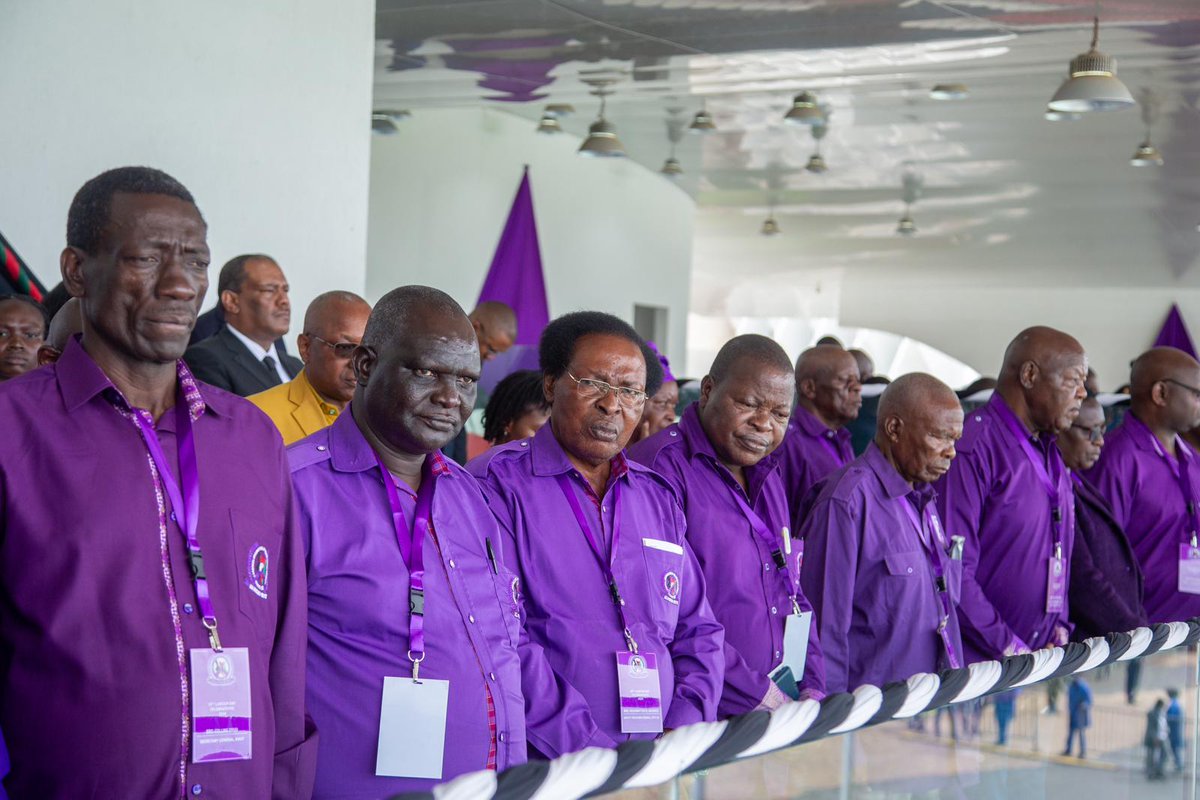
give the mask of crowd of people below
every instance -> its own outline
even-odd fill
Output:
[[[990,399],[968,412],[950,387],[926,373],[878,379],[868,356],[830,341],[805,350],[794,363],[772,338],[742,334],[725,343],[677,420],[679,384],[664,357],[617,316],[590,310],[558,316],[540,333],[538,370],[513,373],[480,398],[481,364],[517,341],[516,315],[501,303],[482,303],[469,314],[444,292],[423,285],[395,288],[373,305],[345,290],[319,295],[306,310],[296,359],[282,342],[292,318],[283,268],[264,253],[234,257],[218,271],[216,309],[198,315],[210,279],[206,224],[189,190],[157,169],[115,168],[88,181],[72,200],[60,265],[66,300],[52,315],[25,297],[0,299],[0,414],[9,422],[0,444],[0,721],[12,763],[4,785],[14,797],[383,798],[472,772],[655,736],[675,728],[1054,646],[1076,639],[1200,615],[1196,456],[1181,437],[1200,424],[1200,363],[1177,349],[1151,348],[1132,363],[1129,412],[1112,432],[1088,386],[1088,355],[1073,336],[1044,326],[1020,331],[1006,348]],[[491,449],[467,461],[463,427],[478,403]],[[874,429],[854,443],[867,377],[883,389],[867,392]]]

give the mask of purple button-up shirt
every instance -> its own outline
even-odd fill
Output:
[[[723,718],[753,710],[766,697],[770,682],[769,674],[781,663],[785,620],[792,611],[793,595],[804,612],[813,610],[799,586],[799,554],[796,548],[788,558],[788,571],[777,567],[772,552],[783,552],[783,530],[789,526],[789,513],[777,464],[771,455],[745,471],[749,492],[748,496],[716,455],[700,423],[695,402],[686,409],[680,422],[633,446],[628,455],[670,480],[683,503],[687,522],[687,539],[701,567],[714,613],[725,629],[725,681],[717,713]],[[824,667],[815,626],[810,639],[801,688],[824,692]],[[733,493],[737,492],[775,537],[768,544],[757,534]]]
[[[1178,592],[1179,545],[1190,543],[1194,527],[1188,513],[1188,502],[1200,502],[1200,465],[1191,449],[1181,439],[1176,439],[1176,453],[1186,461],[1190,497],[1186,495],[1177,476],[1179,464],[1164,452],[1151,431],[1130,412],[1107,438],[1099,462],[1083,476],[1107,501],[1116,520],[1125,530],[1144,575],[1144,608],[1151,623],[1187,620],[1200,614],[1200,595]]]
[[[307,706],[323,736],[318,759],[315,798],[374,798],[430,788],[435,780],[375,776],[375,770],[384,677],[409,677],[409,574],[399,547],[383,476],[374,453],[349,413],[343,413],[332,426],[296,443],[288,449],[307,564],[309,608]],[[425,655],[420,675],[450,683],[442,779],[487,768],[489,749],[494,743],[498,770],[526,761],[526,736],[518,644],[520,632],[519,608],[510,572],[493,572],[487,549],[501,546],[495,524],[474,479],[461,468],[435,454],[430,532],[424,545]],[[405,483],[396,483],[406,523],[414,521],[416,496]],[[495,711],[495,741],[488,721],[488,693]]]
[[[1033,649],[1049,644],[1057,624],[1069,629],[1067,602],[1061,612],[1047,612],[1049,565],[1056,548],[1050,496],[1010,424],[1022,425],[997,391],[986,405],[969,414],[950,471],[936,483],[938,509],[948,535],[965,537],[962,586],[959,614],[967,662],[1000,658],[1015,636]],[[1068,584],[1074,533],[1074,512],[1070,478],[1052,437],[1026,435],[1054,481],[1058,496],[1061,547]]]
[[[616,608],[598,562],[557,482],[557,476],[567,475],[590,527],[607,552],[611,547],[614,487],[620,481],[620,536],[615,549],[612,570],[625,604],[624,612],[640,652],[656,653],[666,729],[715,718],[724,674],[724,634],[706,599],[704,578],[685,538],[686,524],[674,492],[662,477],[618,453],[604,497],[596,497],[586,480],[574,468],[554,436],[551,425],[546,425],[532,438],[497,447],[471,462],[467,468],[480,479],[491,508],[508,539],[505,553],[520,576],[525,595],[529,637],[543,647],[555,673],[586,698],[598,728],[616,742],[655,735],[621,733],[615,653],[627,651]]]
[[[797,406],[793,411],[784,439],[775,453],[787,498],[793,530],[801,530],[806,507],[804,501],[812,487],[834,471],[848,464],[855,458],[849,429],[831,430],[807,409]]]
[[[946,645],[937,630],[946,617],[948,639],[958,660],[963,653],[955,610],[961,576],[961,561],[950,558],[950,545],[933,506],[933,491],[927,484],[912,488],[872,442],[861,457],[827,477],[809,508],[803,531],[806,547],[801,582],[814,607],[826,665],[826,685],[831,692],[850,691],[865,683],[879,686],[923,672],[934,672],[950,665]],[[944,577],[951,611],[948,617],[936,581],[939,569]],[[926,511],[924,530],[919,532],[913,521],[921,519]]]
[[[57,363],[0,385],[0,418],[6,423],[0,454],[0,720],[14,766],[5,783],[14,796],[46,798],[271,798],[305,797],[310,790],[316,736],[305,728],[304,699],[305,610],[302,551],[293,528],[292,496],[282,445],[270,421],[250,404],[214,387],[195,383],[181,361],[177,372],[192,417],[200,487],[198,536],[223,646],[249,649],[253,744],[251,760],[191,764],[190,649],[210,647],[198,608],[185,542],[131,411],[101,369],[73,339]],[[172,410],[157,421],[157,438],[177,477],[176,416]]]

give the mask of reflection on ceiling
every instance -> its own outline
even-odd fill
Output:
[[[615,125],[628,156],[656,173],[673,156],[683,173],[670,177],[699,204],[695,270],[732,284],[764,273],[845,268],[867,276],[903,267],[932,280],[973,281],[998,270],[1038,281],[1084,279],[1118,284],[1181,281],[1200,286],[1200,0],[1110,0],[1101,4],[1100,50],[1117,58],[1119,75],[1136,97],[1151,89],[1157,107],[1151,136],[1166,166],[1130,167],[1130,156],[1148,133],[1138,111],[1090,114],[1074,122],[1047,122],[1042,115],[1075,56],[1088,49],[1095,2],[1081,0],[378,0],[375,102],[377,110],[488,105],[528,119],[532,137],[547,103],[570,103],[577,113],[556,119],[563,131],[583,139],[599,108],[596,85],[607,84],[605,118]],[[813,91],[826,117],[818,142],[810,126],[783,124],[794,94]],[[970,93],[957,101],[933,99],[929,90],[941,83],[964,83]],[[688,134],[686,126],[703,106],[717,130],[705,136]],[[917,232],[909,238],[895,235],[907,199]],[[770,213],[783,233],[765,238],[758,231]],[[828,171],[807,170],[817,149]]]

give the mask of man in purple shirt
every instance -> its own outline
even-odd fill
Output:
[[[83,332],[68,343],[59,361],[0,387],[0,413],[8,426],[0,448],[0,718],[13,764],[5,785],[14,797],[61,798],[306,797],[311,790],[315,735],[304,716],[305,599],[302,554],[293,526],[292,496],[282,446],[269,420],[242,399],[195,381],[181,359],[207,285],[206,224],[184,186],[158,170],[135,167],[110,170],[86,183],[71,202],[61,268],[67,290],[82,301]]]
[[[555,672],[586,699],[597,727],[615,742],[656,736],[662,730],[715,719],[723,676],[723,631],[706,600],[704,578],[685,538],[686,522],[671,485],[651,470],[626,459],[623,450],[641,416],[646,397],[656,391],[663,375],[657,360],[629,324],[600,312],[576,312],[552,321],[543,332],[539,353],[552,419],[532,438],[494,448],[467,466],[480,481],[507,540],[504,552],[522,581],[530,639],[543,647]]]
[[[1070,479],[1055,444],[1055,435],[1069,427],[1079,413],[1088,363],[1082,347],[1073,337],[1048,327],[1034,327],[1021,332],[1008,346],[995,392],[987,404],[968,415],[952,469],[936,484],[938,508],[948,535],[965,537],[963,581],[959,611],[967,663],[991,659],[1066,642],[1070,631],[1066,593],[1074,534],[1074,513]]]
[[[952,389],[931,376],[913,372],[891,383],[880,398],[876,437],[861,457],[825,478],[809,508],[802,534],[807,545],[800,582],[813,604],[825,659],[827,688],[837,692],[852,690],[865,683],[879,686],[920,673],[964,666],[956,609],[961,578],[961,547],[947,536],[937,514],[930,482],[945,474],[955,456],[955,444],[962,434],[963,412]]]
[[[813,610],[799,587],[798,551],[792,548],[787,504],[773,452],[783,439],[794,393],[792,365],[784,350],[770,338],[749,334],[733,338],[721,348],[701,385],[699,401],[686,408],[681,421],[630,448],[629,455],[671,481],[682,501],[687,521],[687,539],[701,567],[714,613],[725,629],[725,681],[717,713],[723,718],[761,708],[774,709],[789,699],[771,677],[784,660],[785,626],[789,616]],[[809,635],[803,674],[791,676],[805,697],[823,697],[824,673],[820,647],[815,635]]]
[[[858,365],[853,354],[837,345],[819,345],[802,352],[795,365],[795,382],[797,390],[797,402],[784,439],[777,453],[794,531],[799,531],[803,522],[805,498],[814,485],[830,473],[854,460],[850,431],[845,427],[857,417],[862,401]]]
[[[1095,465],[1105,444],[1105,415],[1101,404],[1092,396],[1082,403],[1079,415],[1069,428],[1057,437],[1057,444],[1066,466],[1070,469],[1074,495],[1076,532],[1071,561],[1071,578],[1068,597],[1074,639],[1080,640],[1113,632],[1125,632],[1147,624],[1143,601],[1143,577],[1128,538],[1103,497],[1079,476]]]
[[[541,752],[554,756],[592,744],[613,744],[597,732],[582,698],[557,685],[541,650],[523,637],[516,579],[498,559],[503,542],[475,479],[438,450],[454,437],[472,411],[481,360],[471,321],[456,302],[439,290],[410,285],[385,294],[372,313],[361,344],[352,358],[358,384],[350,407],[329,427],[288,448],[307,560],[309,608],[308,707],[322,733],[314,797],[372,800],[399,792],[418,791],[471,770],[502,770],[526,761],[526,732]],[[409,690],[416,675],[427,685],[449,684],[430,715],[421,709],[422,696],[403,697],[394,716],[386,709],[393,685]],[[393,749],[398,723],[436,745],[419,758],[412,747]],[[526,665],[528,696],[522,693],[522,663]]]
[[[1179,436],[1200,424],[1200,363],[1176,348],[1159,347],[1142,354],[1133,363],[1131,374],[1131,405],[1121,424],[1110,434],[1099,461],[1085,477],[1107,501],[1117,522],[1125,529],[1145,577],[1145,612],[1152,623],[1187,620],[1200,614],[1200,548],[1198,542],[1197,504],[1200,500],[1200,466],[1193,451]]]

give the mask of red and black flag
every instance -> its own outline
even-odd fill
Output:
[[[46,292],[45,288],[18,255],[6,239],[0,233],[0,294],[7,293],[13,293],[24,294],[39,302],[43,302]]]

